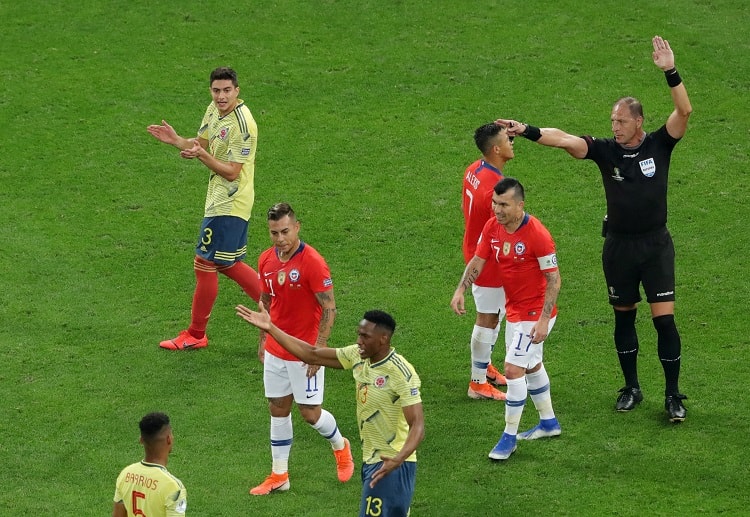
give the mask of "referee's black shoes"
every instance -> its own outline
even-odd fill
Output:
[[[686,409],[681,401],[688,398],[686,395],[680,394],[666,396],[665,403],[665,409],[668,414],[670,422],[677,423],[684,421],[686,417]]]
[[[619,390],[620,394],[617,399],[615,410],[622,412],[627,412],[633,410],[643,399],[643,395],[640,389],[627,386]]]

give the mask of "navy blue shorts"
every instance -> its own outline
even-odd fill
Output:
[[[196,255],[208,261],[222,265],[231,265],[245,258],[247,247],[248,222],[241,218],[233,216],[216,216],[203,219],[200,233],[196,247]]]
[[[405,461],[400,466],[378,482],[374,488],[370,488],[371,477],[384,464],[380,462],[373,464],[363,464],[361,471],[363,486],[359,517],[408,517],[415,486],[417,465],[414,461]]]
[[[669,231],[665,227],[640,237],[608,233],[604,243],[602,255],[602,263],[608,290],[609,302],[613,305],[631,305],[641,301],[639,286],[642,284],[648,303],[675,301],[675,254],[674,245]]]

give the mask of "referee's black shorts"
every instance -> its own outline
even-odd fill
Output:
[[[608,232],[604,242],[602,256],[602,264],[608,290],[609,302],[613,305],[630,305],[642,301],[638,285],[642,284],[648,303],[675,301],[675,254],[673,241],[667,227],[662,227],[649,233],[637,235],[626,235]]]

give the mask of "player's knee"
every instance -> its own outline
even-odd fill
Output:
[[[305,405],[299,405],[299,409],[300,413],[303,418],[309,425],[313,426],[317,423],[321,416],[321,406]]]
[[[677,334],[677,329],[673,314],[667,314],[665,315],[657,316],[652,319],[655,328],[658,334]]]

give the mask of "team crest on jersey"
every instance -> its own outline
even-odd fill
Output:
[[[300,277],[300,273],[298,269],[295,268],[290,271],[289,276],[290,280],[293,282],[298,282]]]
[[[374,386],[378,388],[384,388],[387,383],[387,378],[384,376],[378,376],[374,381]]]
[[[229,134],[229,126],[222,128],[219,130],[218,137],[222,140],[226,140]]]
[[[286,280],[286,272],[284,271],[279,271],[277,275],[277,281],[279,285],[284,285]]]
[[[511,245],[509,242],[504,242],[503,247],[503,255],[507,256],[510,253]]]
[[[649,178],[654,176],[655,172],[655,162],[653,158],[649,158],[639,162],[640,168],[643,175]]]
[[[526,252],[526,247],[524,243],[523,242],[519,242],[515,244],[515,250],[514,250],[516,255],[522,255]]]

